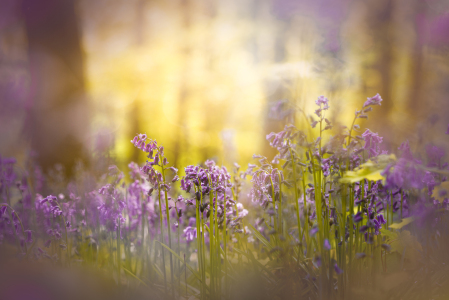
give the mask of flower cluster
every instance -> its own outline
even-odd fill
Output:
[[[21,258],[50,261],[68,265],[81,262],[112,269],[120,285],[126,280],[155,280],[154,288],[170,287],[174,296],[181,295],[176,282],[186,276],[186,289],[196,293],[195,297],[229,298],[220,295],[228,293],[231,278],[238,278],[239,266],[252,263],[267,279],[266,284],[277,284],[276,276],[295,278],[295,289],[304,291],[305,298],[319,298],[320,293],[315,290],[324,286],[331,294],[346,295],[345,286],[359,281],[367,283],[375,270],[366,271],[375,263],[380,263],[385,273],[396,267],[398,272],[403,272],[402,264],[409,264],[412,254],[405,255],[403,242],[408,244],[407,251],[419,250],[418,235],[410,237],[411,230],[394,230],[416,221],[419,228],[431,229],[432,241],[440,242],[440,229],[448,226],[444,214],[449,209],[448,164],[445,160],[446,152],[440,145],[428,144],[422,150],[406,141],[388,155],[382,137],[356,123],[366,119],[373,106],[381,105],[382,99],[378,94],[369,98],[355,114],[351,127],[337,126],[327,118],[330,100],[322,95],[315,100],[316,108],[313,115],[301,114],[308,123],[305,130],[287,122],[294,120],[294,105],[284,100],[273,106],[270,115],[287,123],[281,132],[272,132],[265,137],[277,153],[270,157],[254,155],[255,162],[242,172],[236,163],[232,172],[210,159],[199,165],[189,165],[184,168],[184,176],[178,174],[178,169],[169,163],[162,145],[143,134],[136,135],[131,142],[135,147],[144,152],[147,158],[143,164],[129,163],[129,177],[112,164],[103,176],[86,176],[66,182],[59,177],[62,173],[61,167],[53,175],[61,180],[54,186],[44,180],[41,169],[33,165],[25,172],[18,171],[15,159],[0,157],[0,245],[11,244],[17,248]],[[400,263],[389,263],[398,257],[402,258]],[[364,259],[370,259],[370,263],[356,263]],[[244,184],[249,176],[250,186]]]

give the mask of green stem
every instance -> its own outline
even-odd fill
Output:
[[[278,171],[279,187],[279,220],[279,230],[284,236],[285,238],[283,223],[282,205],[282,187],[281,189],[282,184],[281,179],[280,172]]]
[[[68,262],[70,265],[70,254],[71,250],[69,248],[68,240],[67,227],[66,220],[63,214],[63,213],[61,213],[61,216],[63,220],[63,225],[65,232],[65,238],[67,250],[67,256]],[[62,212],[62,208],[56,200],[52,200],[57,204],[57,206],[61,211]]]
[[[9,208],[11,213],[14,213],[20,224],[22,230],[22,234],[23,238],[25,238],[25,234],[24,229],[22,222],[17,213],[14,209],[7,204],[0,204],[0,207],[5,207]],[[25,247],[25,252],[27,255],[28,251],[27,246],[25,241],[24,245]],[[19,240],[19,244],[20,246],[20,242]],[[14,231],[15,233],[15,228]]]
[[[309,250],[311,246],[309,234],[309,219],[307,207],[306,185],[305,182],[305,170],[303,170],[302,175],[303,195],[304,206],[303,210],[304,220],[304,226],[303,235],[300,237],[302,242],[302,238],[305,234],[307,246],[307,256],[309,257],[310,251]]]
[[[273,217],[275,233],[274,235],[275,237],[275,241],[277,244],[277,236],[278,232],[277,219],[276,207],[275,198],[275,191],[273,182],[271,176],[271,174],[269,174],[272,190],[272,202],[274,213]]]
[[[200,203],[199,199],[196,199],[196,219],[197,239],[197,257],[198,267],[198,271],[201,275],[202,277],[202,266],[201,259],[202,261],[201,250],[201,244],[200,225]],[[203,283],[202,279],[200,283],[201,289],[201,299],[205,298],[204,297],[204,292]]]
[[[118,285],[121,286],[121,253],[120,242],[120,238],[121,224],[120,219],[118,219],[117,238],[117,261],[118,279]]]
[[[223,236],[224,254],[225,274],[225,298],[228,299],[228,270],[227,251],[227,214],[226,195],[226,190],[224,193],[224,215]]]
[[[159,203],[160,223],[160,228],[161,234],[160,239],[162,244],[164,241],[163,218],[161,200],[160,185],[158,185],[158,199]],[[165,295],[167,295],[167,284],[166,277],[165,258],[165,251],[163,247],[161,245],[162,261],[162,266],[164,279],[164,283]]]
[[[301,233],[300,213],[299,212],[299,201],[297,184],[296,173],[296,163],[294,159],[294,158],[291,147],[289,149],[292,162],[293,175],[294,187],[294,192],[295,198],[294,200],[296,212],[297,221],[298,231],[298,240],[300,244],[302,242]],[[298,249],[301,250],[301,247]]]
[[[169,243],[169,248],[172,249],[171,231],[170,224],[169,208],[168,201],[167,189],[165,187],[164,189],[164,193],[166,209],[167,227]],[[174,280],[173,263],[172,254],[170,251],[169,255],[170,261],[170,273],[171,277],[172,293],[173,298],[174,296],[174,288],[173,290],[174,284]],[[166,183],[165,174],[165,170],[163,161],[164,161],[163,157],[161,157],[161,170],[164,186]]]

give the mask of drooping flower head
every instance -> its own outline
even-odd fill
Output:
[[[2,158],[0,155],[0,192],[2,191],[5,186],[12,186],[17,177],[17,175],[15,171],[14,170],[14,166],[16,163],[16,159],[14,158]]]
[[[186,239],[187,242],[191,242],[192,241],[196,238],[197,238],[197,229],[191,226],[189,226],[184,229],[184,235]]]
[[[378,105],[380,106],[382,101],[383,101],[380,95],[377,93],[376,95],[372,97],[368,97],[366,102],[364,103],[363,108],[373,105]]]
[[[285,99],[277,101],[270,107],[270,109],[268,113],[268,117],[275,120],[281,120],[286,119],[290,116],[293,115],[294,111],[293,109],[289,108],[289,101]]]
[[[329,104],[329,102],[328,98],[325,97],[321,95],[322,96],[319,96],[315,102],[318,106],[325,105],[321,108],[324,110],[327,110],[329,107],[328,102]]]
[[[326,250],[330,250],[331,249],[331,245],[328,239],[325,239],[324,241],[324,245],[323,245]]]
[[[173,167],[166,167],[169,163],[164,155],[164,146],[158,146],[157,141],[153,140],[147,138],[146,134],[137,134],[131,142],[138,148],[147,153],[147,160],[145,165],[141,168],[141,172],[147,176],[147,180],[152,186],[151,191],[156,188],[168,192],[171,187],[171,183],[166,181],[166,179],[162,173],[166,170],[170,169],[174,173],[171,182],[175,182],[178,181],[179,177],[177,174],[177,169]],[[155,166],[159,166],[162,170],[161,172],[156,170]]]
[[[327,110],[329,107],[328,103],[329,101],[326,97],[322,96],[319,96],[317,100],[315,100],[315,102],[319,107],[316,111],[315,109],[315,113],[318,117],[322,118],[322,114],[320,113],[324,110]]]
[[[339,275],[343,273],[343,270],[340,268],[339,267],[337,263],[335,263],[334,266],[334,270],[337,275]]]
[[[99,199],[99,206],[97,207],[99,214],[100,224],[104,225],[109,231],[116,231],[120,222],[122,225],[125,221],[123,214],[122,215],[123,211],[126,206],[123,196],[116,188],[116,187],[110,184],[107,184],[99,189],[98,194],[101,195]]]
[[[398,149],[398,150],[402,151],[402,158],[406,159],[407,160],[412,160],[413,158],[413,156],[411,152],[408,140],[407,141],[402,143]]]
[[[427,166],[430,167],[439,167],[441,160],[444,156],[445,152],[444,148],[443,148],[430,144],[426,146],[426,153],[428,158],[428,162]]]
[[[381,137],[376,133],[372,132],[368,129],[362,134],[362,138],[363,137],[365,142],[364,149],[369,151],[369,156],[376,156],[380,154],[380,151],[379,146],[382,142],[383,138]]]

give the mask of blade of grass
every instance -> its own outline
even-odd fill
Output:
[[[156,242],[158,242],[165,248],[173,254],[173,256],[181,261],[183,261],[183,259],[177,255],[174,251],[164,244],[158,241]],[[186,264],[185,264],[188,269],[195,275],[200,282],[202,282],[200,274],[193,269],[190,265]],[[208,289],[207,285],[206,288]]]

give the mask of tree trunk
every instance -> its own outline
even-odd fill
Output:
[[[29,68],[31,81],[27,104],[26,132],[31,138],[31,146],[38,154],[38,161],[46,170],[57,163],[63,164],[66,168],[68,174],[72,173],[75,161],[80,158],[85,160],[84,149],[89,122],[87,103],[84,92],[84,74],[80,35],[74,0],[23,0],[22,7],[28,41]]]

